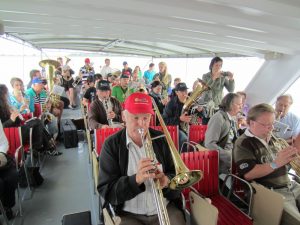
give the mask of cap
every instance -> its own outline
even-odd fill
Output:
[[[124,66],[128,64],[127,61],[124,61],[123,63],[123,67]]]
[[[188,89],[185,83],[181,82],[182,83],[178,83],[175,88],[176,91],[184,91]]]
[[[43,84],[44,83],[43,80],[37,77],[35,77],[34,79],[33,77],[32,84]]]
[[[152,100],[150,96],[146,94],[142,93],[136,92],[127,97],[124,104],[124,109],[133,114],[138,114],[147,113],[154,114],[154,112],[152,108]]]
[[[86,58],[85,61],[85,63],[90,63],[90,59],[88,58]]]
[[[102,80],[98,82],[97,85],[97,89],[99,90],[106,91],[110,90],[110,82],[109,82],[105,80]]]
[[[129,75],[128,75],[124,73],[124,74],[121,75],[120,78],[129,78]]]

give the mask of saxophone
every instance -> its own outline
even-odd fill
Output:
[[[180,123],[180,127],[184,132],[188,133],[188,130],[189,124],[198,124],[199,117],[198,115],[198,111],[195,109],[199,106],[198,101],[204,92],[210,89],[208,85],[207,85],[200,79],[198,79],[199,81],[202,85],[200,87],[200,85],[194,90],[192,94],[186,101],[183,106],[181,114],[185,114],[185,113],[192,116],[190,123],[182,122]]]

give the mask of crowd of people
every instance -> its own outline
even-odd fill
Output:
[[[67,94],[68,101],[61,99],[54,103],[51,99],[45,81],[37,69],[30,72],[31,80],[25,92],[22,80],[14,77],[11,82],[13,91],[9,93],[6,85],[0,85],[0,115],[3,126],[22,126],[23,136],[27,138],[28,128],[43,129],[51,135],[36,134],[34,149],[48,152],[53,155],[59,155],[54,146],[49,144],[57,136],[60,120],[64,105],[71,109],[77,108],[75,98],[77,85],[82,85],[80,95],[83,104],[87,109],[88,125],[90,130],[112,127],[126,127],[121,131],[107,139],[99,157],[100,173],[98,190],[106,205],[111,204],[122,218],[122,224],[157,224],[158,220],[154,202],[151,193],[149,178],[159,180],[172,224],[184,224],[184,219],[180,205],[180,193],[167,187],[174,173],[174,166],[165,139],[155,139],[152,144],[155,155],[151,160],[146,155],[140,130],[148,132],[153,139],[160,134],[149,128],[151,117],[155,116],[152,107],[152,99],[155,101],[166,125],[179,126],[179,148],[183,151],[188,151],[188,148],[181,148],[188,139],[189,132],[186,126],[197,124],[208,125],[203,145],[208,149],[219,150],[219,174],[229,174],[234,163],[239,176],[249,181],[255,181],[285,196],[284,212],[282,218],[282,224],[300,224],[300,185],[288,178],[289,164],[300,155],[300,147],[294,146],[294,142],[300,132],[300,118],[288,111],[293,102],[292,96],[286,94],[278,96],[275,107],[265,103],[250,107],[247,103],[245,91],[235,92],[235,81],[233,72],[222,70],[223,60],[218,56],[211,60],[208,73],[196,79],[191,92],[185,83],[179,78],[171,79],[166,62],[159,62],[157,74],[154,63],[149,63],[149,69],[143,73],[138,65],[133,71],[125,60],[121,71],[114,71],[110,66],[110,59],[105,59],[105,64],[99,73],[95,73],[89,58],[84,59],[85,66],[81,67],[77,77],[73,78],[74,71],[59,58],[60,66],[57,70],[55,83],[63,87]],[[51,119],[34,120],[34,124],[22,124],[19,116],[35,112],[37,104],[41,104]],[[192,102],[192,107],[185,108],[188,101],[199,88],[206,88]],[[223,91],[225,87],[229,93],[224,96]],[[156,173],[149,173],[151,169],[156,169]],[[284,140],[285,146],[279,145]],[[157,162],[158,166],[154,166],[153,161]],[[172,90],[172,80],[175,84]],[[4,146],[2,152],[6,152]]]

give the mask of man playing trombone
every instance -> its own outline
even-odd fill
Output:
[[[158,214],[160,214],[157,209],[159,206],[155,202],[153,194],[154,190],[151,189],[150,182],[154,180],[159,181],[163,193],[162,200],[165,204],[171,225],[184,225],[185,223],[182,211],[180,209],[180,192],[169,189],[168,186],[171,178],[175,176],[175,170],[170,151],[165,138],[154,139],[162,133],[149,128],[150,118],[153,113],[152,106],[152,101],[150,96],[142,93],[134,93],[127,98],[125,102],[123,116],[126,123],[126,128],[106,139],[100,155],[100,166],[98,191],[105,201],[104,208],[110,203],[121,218],[121,225],[159,224]],[[151,143],[152,138],[153,160],[145,156],[149,145],[143,143]],[[144,138],[149,131],[150,139]]]

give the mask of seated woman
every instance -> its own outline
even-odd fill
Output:
[[[13,212],[12,208],[15,204],[15,191],[17,187],[18,177],[18,175],[12,158],[6,154],[8,150],[8,142],[4,133],[1,121],[0,122],[0,198],[6,212],[6,215],[9,220],[13,218]]]
[[[21,125],[20,111],[11,108],[8,101],[8,90],[6,86],[0,83],[0,119],[4,127],[15,127],[21,126],[21,128],[22,136],[22,140],[23,144],[29,144],[29,131],[31,127],[33,130],[32,134],[33,136],[32,141],[33,149],[37,151],[49,151],[49,154],[55,152],[55,146],[51,137],[47,132],[42,122],[38,119],[31,120],[23,125]]]
[[[242,108],[242,98],[240,95],[233,93],[228,93],[222,100],[219,106],[220,110],[212,116],[208,123],[208,127],[205,136],[205,147],[209,149],[215,149],[219,151],[219,174],[228,174],[231,167],[232,153],[235,141],[238,135],[237,132],[237,124],[236,117]]]
[[[157,105],[160,112],[162,115],[166,104],[168,103],[168,98],[162,99],[162,85],[160,81],[153,81],[151,84],[151,91],[149,95],[155,100],[156,105]]]

